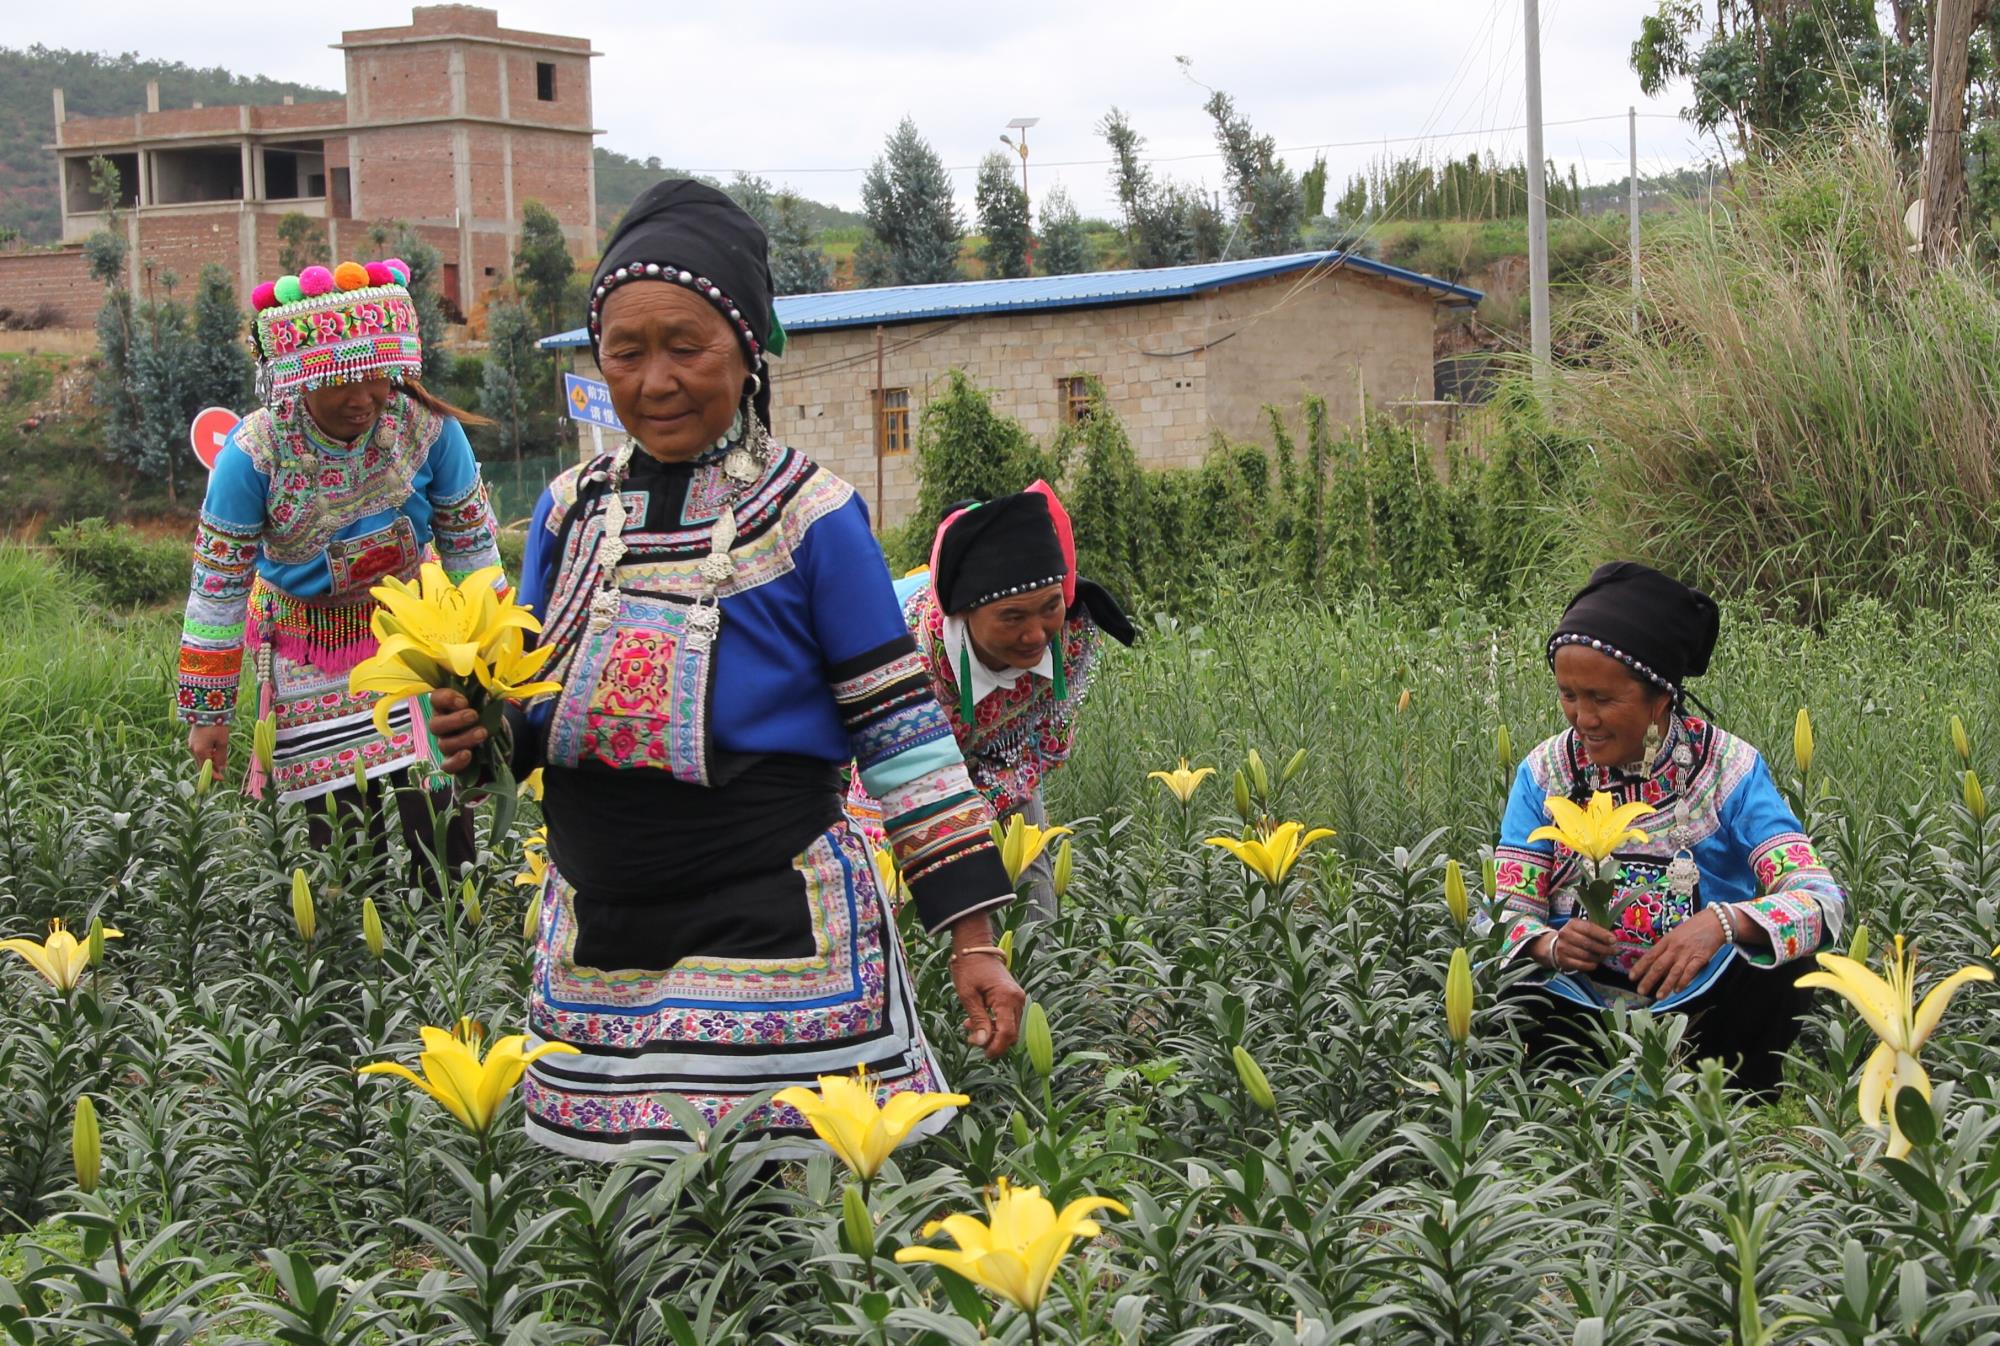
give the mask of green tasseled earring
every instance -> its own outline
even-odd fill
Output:
[[[1067,701],[1067,690],[1062,648],[1060,640],[1051,646],[1053,665],[1053,674],[1052,678],[1054,697],[1059,701]]]
[[[969,637],[961,647],[958,673],[961,719],[968,724],[973,722],[975,714],[975,703],[972,690],[970,643]]]

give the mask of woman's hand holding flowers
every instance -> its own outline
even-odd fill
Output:
[[[1575,915],[1553,933],[1544,937],[1535,955],[1537,960],[1557,971],[1588,972],[1597,968],[1615,952],[1615,939],[1610,931],[1593,923],[1585,916]]]

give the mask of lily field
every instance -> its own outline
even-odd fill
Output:
[[[1610,1070],[1576,1077],[1527,1070],[1491,940],[1468,932],[1447,896],[1475,906],[1514,761],[1562,723],[1540,647],[1566,585],[1509,609],[1303,604],[1280,590],[1214,593],[1207,616],[1146,620],[1138,648],[1106,652],[1075,756],[1050,787],[1063,914],[1044,924],[1007,916],[1014,969],[1034,1005],[1024,1045],[991,1063],[964,1044],[940,942],[905,928],[931,1037],[965,1106],[944,1134],[889,1151],[890,1134],[786,1165],[767,1183],[762,1145],[723,1126],[694,1154],[596,1168],[529,1145],[508,1078],[525,1005],[533,804],[463,877],[414,885],[402,852],[374,861],[352,831],[312,848],[305,814],[238,793],[252,729],[239,723],[228,780],[200,781],[170,718],[174,620],[96,613],[37,555],[0,550],[0,602],[12,618],[0,665],[0,963],[0,1341],[15,1343],[828,1343],[1972,1343],[2000,1341],[2000,989],[1969,976],[1921,1043],[1900,1003],[1869,1014],[1930,1076],[1867,1126],[1857,1085],[1881,1038],[1847,998],[1820,991],[1777,1103],[1755,1108],[1678,1050],[1678,1018],[1607,1018]],[[1897,935],[1916,956],[1914,1001],[1960,968],[1987,969],[2000,934],[2000,830],[1979,783],[2000,773],[2000,602],[1970,583],[1937,612],[1908,615],[1855,599],[1814,630],[1733,606],[1703,695],[1719,724],[1758,745],[1847,888],[1869,966],[1894,975]],[[1211,836],[1304,844],[1262,876]],[[493,1086],[430,1093],[375,1062],[413,1069],[437,1084],[452,1057]],[[1162,781],[1183,759],[1213,776]],[[1889,1157],[1891,1114],[1908,1154]]]

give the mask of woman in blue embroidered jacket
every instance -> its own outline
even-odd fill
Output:
[[[527,1019],[532,1040],[569,1042],[580,1054],[544,1058],[531,1067],[524,1090],[530,1134],[549,1147],[588,1158],[613,1159],[636,1142],[686,1143],[666,1095],[677,1095],[711,1123],[772,1088],[863,1068],[880,1094],[944,1089],[868,846],[842,806],[841,773],[851,759],[885,809],[887,832],[925,928],[952,933],[951,971],[973,1044],[996,1056],[1015,1040],[1025,999],[995,945],[988,912],[1014,896],[990,837],[991,811],[971,784],[900,611],[862,501],[849,485],[770,437],[766,356],[781,348],[763,230],[722,193],[685,179],[652,187],[627,211],[594,278],[588,330],[620,418],[637,443],[558,478],[534,511],[521,596],[541,616],[561,694],[510,721],[516,770],[544,764],[549,859]],[[455,698],[439,694],[433,723],[452,768],[480,734]],[[765,1134],[810,1136],[796,1110],[767,1101],[749,1123]]]
[[[261,715],[275,714],[277,743],[268,784],[253,761],[249,789],[273,788],[288,803],[333,795],[341,807],[361,810],[381,844],[379,791],[425,757],[403,709],[393,713],[386,737],[372,723],[373,696],[347,690],[351,668],[375,652],[369,590],[389,575],[411,580],[432,552],[455,580],[499,563],[493,520],[458,412],[418,384],[423,352],[403,261],[390,261],[314,268],[256,287],[252,331],[268,405],[243,419],[229,435],[211,471],[198,528],[180,655],[178,705],[194,759],[225,769],[245,645],[253,652]],[[413,850],[433,845],[432,806],[449,807],[449,796],[399,789],[396,801]],[[447,831],[448,865],[474,858],[469,819],[455,813]],[[330,833],[324,809],[315,807],[310,824],[322,845]]]
[[[1616,561],[1598,568],[1567,610],[1547,648],[1561,706],[1570,727],[1533,750],[1517,771],[1496,854],[1499,897],[1512,918],[1504,934],[1505,957],[1526,959],[1542,968],[1526,995],[1536,1019],[1529,1045],[1538,1052],[1582,1041],[1581,1023],[1614,1003],[1690,1013],[1687,1045],[1695,1055],[1724,1057],[1744,1087],[1766,1094],[1779,1083],[1783,1053],[1797,1037],[1808,994],[1793,985],[1815,951],[1840,937],[1846,900],[1753,747],[1685,711],[1684,681],[1705,672],[1719,632],[1719,610],[1707,596],[1642,565]],[[1600,876],[1612,881],[1610,928],[1593,923],[1578,900],[1586,868],[1575,852],[1546,836],[1552,796],[1582,805],[1600,791],[1618,805],[1643,804],[1629,824],[1645,835],[1620,844]]]

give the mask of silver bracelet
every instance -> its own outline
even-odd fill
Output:
[[[1737,941],[1733,913],[1729,911],[1727,902],[1719,902],[1712,908],[1723,931],[1725,944],[1734,945]]]
[[[1557,949],[1562,931],[1562,927],[1554,927],[1552,936],[1548,951],[1549,957],[1549,966],[1551,970],[1561,971],[1557,955]]]

